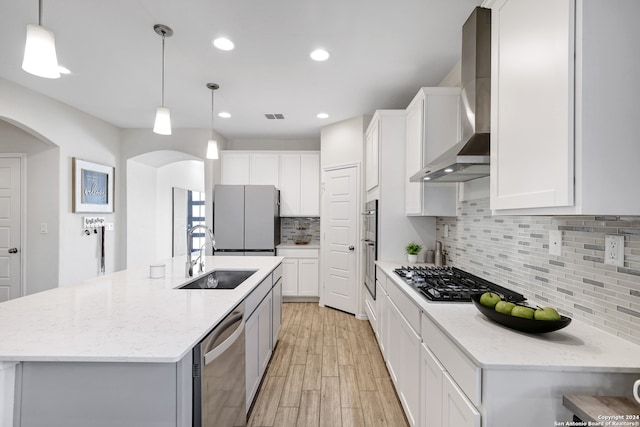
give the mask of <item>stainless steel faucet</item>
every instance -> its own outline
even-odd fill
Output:
[[[187,230],[187,260],[185,264],[185,277],[193,277],[193,267],[199,260],[199,271],[202,272],[204,268],[204,263],[202,255],[202,251],[206,243],[200,247],[200,253],[197,259],[192,261],[192,253],[193,249],[192,244],[192,236],[194,231],[199,229],[203,229],[207,231],[206,235],[208,236],[212,247],[214,251],[216,250],[215,239],[214,235],[211,229],[203,225],[199,224],[194,226]]]

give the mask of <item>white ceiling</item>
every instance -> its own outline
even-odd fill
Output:
[[[329,124],[384,108],[405,108],[420,86],[436,86],[460,58],[462,24],[481,0],[186,0],[44,0],[43,25],[55,32],[59,63],[73,72],[56,80],[39,78],[21,71],[21,64],[27,23],[37,23],[38,0],[0,0],[0,76],[54,98],[122,128],[151,128],[161,92],[161,38],[153,30],[154,24],[166,24],[174,30],[174,36],[166,39],[166,106],[170,108],[174,128],[208,128],[210,124],[211,95],[205,84],[213,81],[222,87],[215,94],[216,111],[228,111],[234,116],[230,119],[215,118],[215,129],[227,138],[302,139],[319,138],[320,128]],[[236,50],[225,52],[212,48],[211,39],[224,34],[235,42]],[[325,47],[332,57],[324,63],[313,62],[308,55],[316,47]],[[286,120],[266,120],[264,113],[284,113]],[[327,112],[331,118],[323,120],[315,118],[318,112]]]

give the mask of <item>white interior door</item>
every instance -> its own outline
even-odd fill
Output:
[[[357,305],[356,295],[357,283],[357,243],[359,200],[357,191],[358,179],[358,171],[356,166],[327,170],[325,174],[324,203],[323,216],[326,220],[323,247],[323,304],[355,314]]]
[[[21,227],[20,223],[21,217],[21,159],[13,157],[0,157],[0,302],[22,296],[21,285]]]

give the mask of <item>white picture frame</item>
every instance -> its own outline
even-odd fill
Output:
[[[95,163],[79,159],[74,157],[72,160],[72,211],[75,213],[110,213],[114,212],[114,167]]]

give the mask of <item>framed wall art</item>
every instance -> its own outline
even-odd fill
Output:
[[[103,165],[82,160],[74,157],[72,160],[72,208],[74,213],[109,213],[114,211],[114,167]]]

